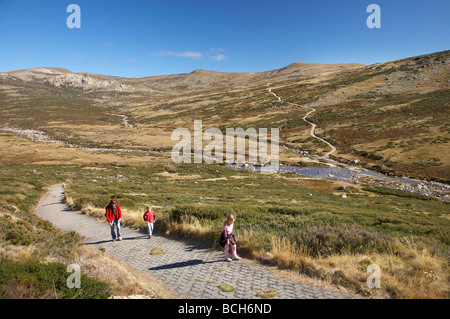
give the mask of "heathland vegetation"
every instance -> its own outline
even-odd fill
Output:
[[[156,298],[168,297],[161,289],[149,288],[151,279],[131,271],[126,264],[114,268],[115,274],[105,270],[112,261],[100,251],[93,252],[82,246],[82,240],[75,232],[63,233],[35,215],[35,205],[51,184],[65,183],[67,204],[83,213],[103,220],[105,206],[113,194],[123,209],[123,225],[143,229],[142,215],[145,204],[152,203],[160,215],[155,226],[160,235],[194,239],[218,249],[218,237],[224,217],[231,211],[236,215],[236,235],[239,239],[241,255],[267,263],[368,296],[402,298],[448,298],[448,254],[450,225],[447,202],[418,194],[369,185],[302,177],[294,174],[261,174],[254,171],[234,170],[219,164],[176,164],[171,162],[169,150],[176,143],[170,140],[170,132],[177,127],[192,129],[194,120],[202,119],[204,127],[280,128],[280,144],[321,156],[329,150],[326,145],[308,136],[310,127],[303,119],[308,110],[302,105],[317,108],[309,119],[318,125],[316,133],[338,147],[333,158],[343,161],[358,159],[361,165],[389,173],[448,182],[449,52],[443,52],[420,57],[330,72],[303,75],[297,72],[291,77],[263,77],[253,85],[243,82],[241,73],[237,84],[227,77],[228,85],[221,87],[208,86],[188,90],[160,84],[155,92],[107,91],[13,79],[11,75],[0,77],[0,127],[40,130],[54,139],[82,146],[142,150],[146,152],[101,152],[72,148],[63,144],[39,143],[6,131],[0,131],[0,218],[1,296],[25,298],[100,298],[115,294],[146,294]],[[87,289],[74,297],[61,285],[63,266],[75,262],[82,264]],[[366,284],[367,266],[377,264],[382,270],[381,289],[369,289]],[[280,159],[283,164],[316,165],[309,162],[299,163],[303,156],[283,149]],[[122,118],[108,114],[125,114],[134,127],[123,126]],[[268,81],[274,93],[284,98],[280,103],[268,90]]]

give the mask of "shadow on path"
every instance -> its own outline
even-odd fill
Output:
[[[63,203],[60,202],[53,202],[55,203],[42,204],[39,206],[46,207],[44,206],[59,205]]]
[[[150,268],[147,269],[152,270],[158,270],[169,269],[187,267],[202,264],[214,263],[225,262],[224,260],[220,259],[221,260],[209,261],[205,261],[198,259],[194,259],[188,261],[172,263],[173,264],[168,264]]]
[[[94,242],[85,243],[85,245],[94,245],[106,243],[112,242],[111,238],[110,240],[106,240]]]
[[[148,236],[146,235],[140,235],[142,236],[130,237],[122,237],[122,238],[124,241],[129,240],[145,239],[148,239]]]
[[[124,241],[131,240],[146,239],[148,238],[147,235],[141,235],[143,236],[131,237],[122,237],[123,242]],[[85,243],[87,245],[93,245],[106,243],[113,242],[112,239],[107,239],[105,240],[101,240],[101,241]],[[121,242],[116,240],[116,242]]]

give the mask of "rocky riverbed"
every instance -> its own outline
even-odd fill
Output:
[[[363,168],[344,164],[339,164],[328,167],[308,167],[286,166],[280,165],[278,168],[248,164],[228,164],[230,168],[269,172],[275,172],[279,174],[288,173],[293,173],[311,178],[340,180],[351,183],[385,187],[395,189],[412,192],[426,196],[438,198],[442,200],[450,200],[450,186],[445,184],[431,181],[425,181],[406,178],[401,178],[389,176]]]

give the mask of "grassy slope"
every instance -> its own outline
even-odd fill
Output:
[[[374,294],[365,285],[365,269],[369,261],[380,264],[386,277],[383,292],[396,297],[429,297],[446,296],[447,282],[443,278],[447,270],[446,253],[448,245],[448,204],[437,200],[416,196],[409,193],[382,191],[383,189],[352,190],[346,199],[342,199],[336,190],[340,183],[328,181],[305,181],[231,170],[220,166],[186,165],[177,166],[160,165],[147,168],[132,166],[106,167],[100,175],[98,170],[84,170],[66,183],[69,200],[75,207],[103,219],[103,208],[112,194],[119,197],[119,202],[124,209],[124,224],[133,227],[144,227],[141,218],[146,203],[162,206],[156,228],[171,235],[197,239],[217,248],[218,235],[227,213],[234,212],[237,216],[236,231],[241,253],[252,258],[263,258],[268,251],[273,255],[272,262],[282,267],[294,268],[302,273],[350,288],[361,293]],[[336,267],[342,271],[342,276],[335,278]]]
[[[311,86],[306,86],[300,82],[291,84],[274,91],[279,95],[292,102],[313,105],[318,109],[310,118],[318,127],[318,133],[336,146],[338,150],[337,157],[344,160],[357,157],[361,162],[378,170],[422,178],[433,179],[447,182],[450,176],[449,171],[450,159],[448,151],[449,135],[448,121],[450,93],[448,82],[450,78],[448,65],[450,57],[450,51],[371,66],[355,70],[342,72],[329,79],[325,79]],[[307,140],[298,139],[292,146],[302,147]],[[327,96],[329,100],[318,100]]]
[[[92,164],[81,166],[4,165],[1,174],[2,256],[18,260],[63,261],[70,263],[77,251],[79,239],[72,232],[65,236],[48,223],[32,217],[32,209],[46,186],[64,180],[70,204],[86,213],[104,219],[104,207],[112,195],[117,195],[124,212],[124,225],[139,228],[144,227],[141,216],[146,202],[160,207],[157,211],[160,217],[155,228],[170,235],[198,239],[213,247],[217,247],[218,234],[226,214],[232,211],[237,215],[236,230],[240,253],[251,258],[265,258],[269,252],[271,261],[281,267],[294,268],[301,273],[369,295],[379,295],[365,286],[366,268],[370,263],[378,263],[383,270],[384,277],[382,293],[397,297],[446,297],[447,281],[443,280],[448,269],[447,260],[449,219],[447,203],[406,193],[392,193],[388,190],[348,188],[346,199],[340,198],[337,188],[341,182],[297,179],[293,176],[282,177],[228,169],[220,166],[190,165],[173,166],[162,162],[156,165],[98,165]],[[100,278],[96,272],[101,268],[97,261],[85,267],[94,278]],[[118,281],[126,275],[117,273]],[[91,254],[94,259],[105,257]]]
[[[264,85],[223,90],[207,90],[174,92],[168,95],[84,92],[67,88],[58,89],[47,85],[30,83],[15,90],[23,97],[9,97],[1,100],[0,117],[3,123],[29,128],[42,129],[51,136],[84,146],[170,150],[174,143],[170,138],[171,131],[178,127],[192,128],[194,120],[203,120],[204,129],[215,126],[223,130],[227,127],[260,128],[280,127],[281,143],[306,150],[313,154],[320,154],[329,150],[326,145],[310,137],[308,133],[310,126],[302,119],[309,109],[287,103],[291,102],[302,105],[312,105],[318,109],[309,118],[318,125],[316,134],[330,141],[338,148],[337,157],[343,161],[358,158],[363,165],[386,172],[447,182],[450,176],[448,149],[449,136],[448,121],[449,106],[448,67],[450,52],[439,53],[350,70],[271,83],[274,91],[284,99],[280,104]],[[122,113],[130,116],[130,120],[138,129],[123,128],[120,118],[107,113]]]
[[[120,195],[120,202],[126,213],[125,224],[142,228],[142,205],[149,202],[163,207],[157,227],[170,233],[202,239],[214,246],[220,226],[227,212],[234,211],[238,217],[236,227],[241,252],[250,257],[265,257],[282,267],[293,268],[302,273],[372,295],[379,295],[365,286],[366,268],[370,263],[378,263],[383,270],[382,294],[398,297],[448,297],[448,204],[439,201],[387,190],[353,187],[345,200],[336,189],[341,183],[322,180],[302,180],[290,175],[287,179],[248,172],[234,171],[219,166],[189,165],[174,165],[161,157],[136,159],[126,155],[107,155],[60,149],[47,152],[52,146],[44,145],[29,153],[33,143],[4,134],[1,138],[2,143],[7,139],[16,152],[25,152],[26,156],[2,154],[1,186],[2,256],[17,258],[35,258],[44,262],[55,259],[68,261],[71,257],[58,242],[67,241],[77,247],[78,240],[59,233],[46,223],[31,224],[32,209],[45,188],[56,182],[65,182],[73,206],[103,218],[103,208],[112,194]],[[237,88],[226,92],[209,90],[177,93],[170,96],[133,96],[118,93],[105,103],[99,104],[102,95],[69,89],[57,89],[35,84],[31,87],[15,89],[22,96],[13,98],[1,92],[0,122],[22,127],[45,130],[49,135],[85,146],[140,147],[155,143],[155,148],[171,148],[170,133],[174,127],[192,127],[194,119],[203,119],[205,127],[282,127],[282,141],[296,147],[320,153],[325,148],[308,137],[309,126],[301,120],[306,112],[304,108],[277,102],[264,86]],[[320,125],[319,133],[337,144],[340,158],[357,156],[369,165],[384,165],[401,173],[447,180],[448,153],[435,154],[448,143],[448,91],[444,85],[434,93],[424,91],[395,94],[371,92],[372,85],[378,85],[385,77],[397,74],[392,67],[396,67],[412,76],[417,72],[409,67],[435,63],[427,59],[410,59],[396,63],[343,72],[328,76],[312,77],[270,84],[278,95],[293,103],[315,103],[322,97],[342,91],[350,91],[344,100],[338,99],[319,108],[312,119]],[[111,117],[105,113],[119,113],[114,101],[122,102],[137,130],[122,128],[119,118]],[[13,165],[5,163],[37,163],[46,157],[59,165]],[[423,82],[425,87],[435,80],[446,81],[448,75]],[[94,278],[99,264],[90,264]],[[419,157],[424,142],[429,152]],[[406,113],[415,120],[408,123],[403,122]],[[433,116],[428,116],[430,106],[434,111]],[[227,180],[204,180],[223,177]],[[155,133],[151,140],[144,137]],[[35,168],[42,174],[33,174]]]

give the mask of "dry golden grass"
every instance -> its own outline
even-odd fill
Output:
[[[0,162],[7,164],[13,164],[17,163],[26,164],[41,164],[45,165],[64,164],[90,164],[94,163],[103,164],[111,163],[136,164],[148,163],[161,158],[131,154],[123,154],[88,151],[76,149],[61,145],[48,143],[35,143],[23,137],[19,137],[9,134],[0,133]],[[170,157],[170,154],[166,155],[162,154],[162,156]]]
[[[140,153],[108,152],[91,151],[72,148],[58,144],[33,142],[24,137],[20,137],[9,133],[0,133],[0,161],[6,164],[20,163],[23,164],[41,164],[45,165],[64,164],[90,164],[94,163],[99,164],[115,163],[130,164],[142,164],[164,160],[171,163],[170,155],[170,151],[153,154],[149,156]],[[145,146],[146,149],[159,148],[165,148],[170,150],[178,141],[170,141],[170,132],[164,132],[158,129],[158,135],[154,132],[151,134],[146,135],[147,132],[133,133],[120,133],[122,141],[120,148],[134,147],[137,145]],[[88,141],[91,140],[98,142],[111,143],[119,141],[118,136],[114,131],[103,133],[97,130],[103,129],[99,126],[94,130],[89,126],[84,134],[83,138]],[[293,163],[299,162],[302,158],[296,153],[280,147],[280,161],[284,162]],[[222,153],[225,161],[226,154]],[[101,135],[101,140],[97,138]]]
[[[124,208],[121,209],[122,213],[122,225],[136,229],[140,229],[145,227],[145,223],[142,217],[146,209],[145,205],[142,205],[142,210],[135,210]],[[96,207],[90,204],[85,204],[80,210],[81,213],[95,218],[100,221],[106,221],[105,216],[105,209]],[[65,203],[71,207],[76,208],[73,201],[69,196],[65,196]]]
[[[66,135],[89,142],[91,141],[97,143],[108,145],[120,144],[120,148],[130,148],[139,147],[147,149],[160,148],[165,148],[173,146],[174,144],[171,140],[171,131],[161,129],[151,125],[140,125],[137,127],[131,128],[118,125],[78,125],[75,127],[69,125],[59,124],[51,127],[53,129],[57,131],[63,131]]]
[[[110,256],[99,250],[84,246],[80,246],[73,262],[79,265],[85,274],[92,278],[109,283],[115,294],[116,295],[145,295],[151,298],[160,299],[172,299],[176,297],[169,293],[166,287],[155,279],[132,267],[125,262]]]
[[[166,232],[167,235],[171,235],[177,237],[183,237],[200,241],[207,241],[211,239],[211,232],[213,231],[212,227],[206,226],[201,226],[199,222],[195,218],[190,220],[185,219],[182,223],[176,223],[170,224]]]
[[[25,246],[9,245],[7,246],[1,246],[0,249],[0,259],[5,259],[17,261],[25,261],[30,259],[35,249],[35,247],[30,245],[31,246]]]
[[[403,249],[402,256],[397,256],[395,251],[390,254],[379,254],[375,253],[368,255],[345,255],[314,258],[310,257],[307,251],[300,251],[292,243],[280,238],[272,237],[271,263],[285,269],[292,269],[298,272],[320,280],[326,284],[330,284],[375,298],[401,298],[410,299],[425,298],[436,299],[449,297],[450,288],[447,280],[449,269],[447,262],[444,258],[433,256],[425,249],[419,250],[411,243]],[[370,264],[377,264],[381,270],[381,289],[370,289],[364,284],[370,274],[365,271]]]

